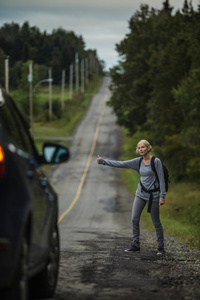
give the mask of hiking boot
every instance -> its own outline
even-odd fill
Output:
[[[158,248],[157,255],[164,255],[165,253],[165,252],[163,248]]]
[[[136,245],[132,245],[130,248],[125,250],[125,252],[140,252],[140,248],[135,246]]]

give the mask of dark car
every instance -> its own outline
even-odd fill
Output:
[[[59,144],[53,143],[46,143],[43,147],[43,153],[39,154],[36,149],[25,122],[11,97],[6,94],[5,90],[0,87],[0,299],[13,300],[28,300],[30,295],[36,297],[41,298],[52,297],[56,286],[59,266],[59,236],[57,224],[58,216],[58,203],[57,196],[47,179],[42,169],[42,164],[51,163],[59,163],[65,161],[69,158],[69,152],[67,148]]]

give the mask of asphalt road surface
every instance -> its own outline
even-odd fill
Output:
[[[108,87],[110,78],[105,78],[99,91],[93,98],[89,109],[77,128],[72,140],[70,151],[72,156],[67,163],[52,168],[50,174],[51,181],[59,196],[59,223],[61,246],[60,273],[54,300],[86,300],[127,299],[160,299],[200,299],[199,280],[199,251],[189,250],[172,237],[166,237],[166,246],[167,254],[163,257],[156,257],[156,240],[155,233],[151,233],[141,225],[141,253],[125,253],[124,250],[131,245],[131,211],[133,198],[123,186],[121,182],[119,169],[97,165],[96,158],[98,154],[104,158],[117,159],[120,153],[121,135],[120,129],[116,124],[116,118],[111,108],[106,105],[110,95]]]

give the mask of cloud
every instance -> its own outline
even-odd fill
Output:
[[[141,3],[145,3],[156,9],[161,9],[164,0],[103,0],[99,1],[95,0],[0,0],[0,26],[6,23],[15,22],[21,25],[27,20],[31,26],[37,26],[41,31],[45,30],[50,33],[54,29],[61,27],[66,30],[73,31],[78,35],[82,35],[86,44],[86,48],[96,49],[100,59],[107,61],[107,66],[111,66],[117,62],[117,54],[115,51],[115,44],[120,42],[125,36],[129,32],[128,23],[130,19],[139,8]],[[170,0],[170,5],[176,9],[174,10],[181,9],[183,6],[184,0]],[[192,0],[193,6],[196,10],[199,0]]]
[[[50,15],[52,14],[63,17],[73,16],[78,19],[83,18],[92,20],[93,19],[101,21],[108,20],[110,21],[118,19],[122,19],[127,18],[127,12],[134,12],[136,6],[130,3],[134,2],[127,0],[123,1],[129,3],[129,9],[120,2],[112,0],[108,1],[103,0],[99,2],[100,1],[96,1],[86,0],[88,1],[72,0],[65,1],[59,0],[55,1],[47,0],[36,1],[12,0],[5,0],[0,6],[0,16],[4,16],[12,14],[13,17],[23,17],[37,14]]]

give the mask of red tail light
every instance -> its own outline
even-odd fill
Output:
[[[4,162],[5,156],[3,149],[3,148],[0,143],[0,178],[3,176],[4,172],[5,166]]]

